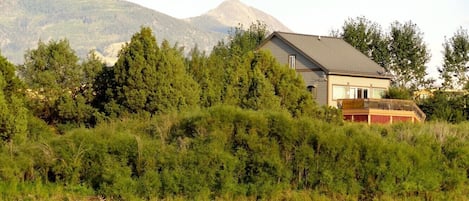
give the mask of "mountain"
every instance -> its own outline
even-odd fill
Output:
[[[289,31],[286,27],[271,16],[254,8],[246,6],[237,0],[227,0],[216,8],[203,15],[189,19],[178,19],[157,11],[123,0],[0,0],[0,53],[14,63],[19,64],[24,63],[24,55],[27,50],[36,48],[39,40],[43,41],[67,39],[79,57],[84,58],[90,50],[94,49],[110,64],[116,61],[117,55],[123,44],[129,40],[133,34],[139,31],[141,26],[148,26],[152,28],[159,43],[165,38],[172,44],[176,43],[181,46],[187,51],[196,45],[202,50],[210,51],[217,42],[227,37],[228,30],[232,27],[236,27],[239,23],[243,23],[246,27],[257,20],[263,21],[273,30]]]
[[[272,16],[262,11],[244,4],[239,0],[226,0],[215,8],[200,16],[184,19],[187,21],[203,29],[213,31],[225,33],[232,27],[236,27],[241,24],[245,27],[250,27],[248,26],[259,21],[267,25],[268,31],[282,31],[291,32],[291,30],[275,18]]]
[[[95,49],[112,63],[115,59],[122,44],[129,40],[134,33],[138,32],[141,26],[148,26],[152,28],[159,42],[166,38],[172,43],[177,43],[191,49],[197,43],[201,49],[210,50],[225,34],[202,30],[187,22],[147,8],[123,0],[36,0],[0,0],[0,47],[1,53],[14,63],[22,63],[24,54],[27,49],[36,48],[39,40],[46,41],[53,39],[57,40],[65,38],[69,40],[72,47],[80,57],[84,57],[91,49]]]

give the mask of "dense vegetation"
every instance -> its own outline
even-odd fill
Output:
[[[53,135],[47,127],[36,127],[37,136],[23,142],[2,147],[0,154],[2,199],[9,200],[21,198],[38,199],[85,199],[89,196],[99,195],[113,200],[158,199],[236,200],[240,199],[337,200],[468,200],[469,143],[468,124],[450,125],[443,123],[431,123],[422,125],[402,124],[386,126],[369,126],[362,124],[334,124],[308,118],[294,118],[286,112],[244,110],[230,106],[217,106],[207,109],[149,117],[132,117],[100,124],[92,129],[73,129],[62,135]]]
[[[112,67],[105,67],[93,51],[81,62],[66,40],[39,42],[38,47],[25,53],[25,63],[17,68],[0,56],[0,190],[0,200],[90,200],[104,198],[108,200],[344,200],[468,200],[469,188],[469,142],[468,123],[453,125],[437,122],[422,124],[401,124],[372,126],[342,122],[340,112],[336,109],[316,106],[302,80],[293,70],[281,65],[267,52],[254,50],[267,35],[263,24],[256,24],[244,31],[240,28],[233,29],[229,43],[221,42],[208,55],[194,47],[186,59],[179,48],[164,40],[159,45],[150,28],[142,27],[121,50],[117,63]],[[407,93],[391,90],[389,94]]]

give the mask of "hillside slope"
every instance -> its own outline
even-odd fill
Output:
[[[246,27],[253,23],[259,21],[266,24],[270,32],[271,31],[282,31],[291,32],[291,30],[274,17],[262,11],[244,4],[238,0],[226,0],[221,4],[217,7],[200,16],[195,17],[186,19],[189,22],[203,29],[225,33],[232,27],[236,27],[240,24]]]
[[[126,1],[114,0],[43,0],[39,1],[33,0],[0,0],[0,46],[1,53],[14,63],[22,63],[24,54],[27,49],[35,48],[39,40],[45,41],[67,38],[80,57],[84,57],[91,49],[95,49],[100,53],[112,60],[123,43],[130,40],[131,35],[139,30],[141,26],[151,26],[159,42],[166,38],[172,43],[176,42],[190,49],[197,43],[201,49],[209,50],[218,41],[223,38],[225,34],[218,33],[202,30],[186,22],[167,15]]]
[[[203,15],[188,19],[178,19],[157,11],[123,0],[40,0],[0,0],[0,53],[14,63],[21,64],[24,60],[24,55],[27,50],[36,48],[39,40],[46,41],[68,38],[73,49],[77,51],[79,57],[84,58],[90,50],[95,49],[105,60],[108,64],[112,64],[116,61],[118,52],[124,43],[130,40],[131,36],[139,30],[141,26],[148,26],[152,28],[159,43],[165,38],[172,44],[177,43],[187,51],[196,45],[201,49],[209,52],[217,42],[227,37],[228,30],[241,24],[247,27],[253,22],[260,21],[268,25],[269,30],[291,31],[289,29],[273,17],[261,11],[246,5],[237,0],[226,0],[216,8]]]

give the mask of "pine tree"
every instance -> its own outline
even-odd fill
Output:
[[[133,113],[148,112],[152,114],[157,113],[163,113],[180,110],[185,108],[198,106],[199,97],[199,87],[195,81],[188,75],[185,69],[183,56],[180,49],[175,46],[171,47],[167,41],[163,41],[160,48],[150,28],[142,27],[140,31],[132,36],[131,41],[124,46],[119,55],[119,59],[113,68],[113,75],[114,85],[112,89],[114,98],[108,103],[108,108],[112,108],[116,106],[122,107],[126,112]]]

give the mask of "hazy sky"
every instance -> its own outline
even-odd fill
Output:
[[[356,0],[278,0],[273,1],[261,0],[241,0],[244,4],[254,7],[267,13],[273,16],[279,20],[293,31],[300,33],[318,35],[328,35],[332,29],[340,29],[346,19],[359,16],[363,16],[370,20],[379,24],[386,33],[389,29],[391,22],[398,21],[403,23],[410,20],[417,25],[424,34],[424,40],[431,51],[432,59],[428,66],[428,71],[434,79],[438,77],[437,68],[442,62],[442,46],[445,36],[451,37],[460,26],[469,31],[469,0]],[[200,15],[219,5],[224,0],[129,0],[177,18],[186,18]]]

